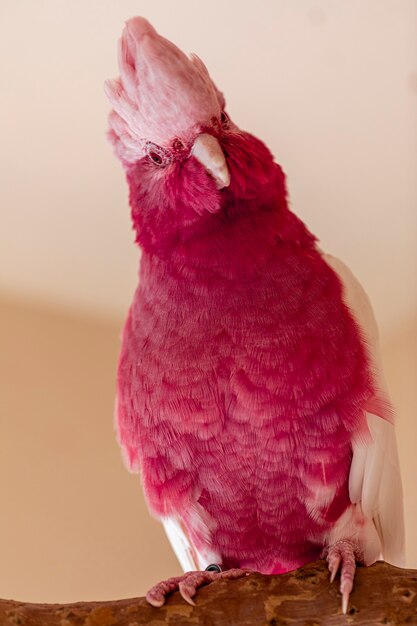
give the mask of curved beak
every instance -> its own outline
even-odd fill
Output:
[[[205,168],[210,175],[214,178],[217,188],[221,189],[230,185],[230,175],[222,149],[217,139],[213,136],[207,133],[201,133],[196,139],[192,148],[191,153]]]

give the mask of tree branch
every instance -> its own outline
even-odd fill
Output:
[[[4,600],[0,600],[0,626],[137,626],[146,625],[162,626],[166,624],[181,626],[199,625],[232,626],[334,626],[342,624],[370,626],[377,625],[417,625],[417,570],[398,569],[386,563],[379,562],[368,568],[358,567],[347,616],[341,616],[341,600],[336,582],[331,585],[325,561],[318,561],[293,572],[277,576],[254,574],[239,580],[219,580],[199,590],[195,607],[186,604],[176,591],[161,609],[150,607],[143,598],[101,602],[81,602],[70,604],[33,604]]]

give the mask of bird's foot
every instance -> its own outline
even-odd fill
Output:
[[[148,591],[146,595],[146,599],[148,603],[155,607],[161,607],[165,602],[166,595],[178,589],[183,599],[192,606],[196,604],[192,599],[200,586],[207,584],[219,579],[237,579],[246,576],[252,572],[249,570],[235,568],[224,571],[194,571],[188,572],[181,576],[170,578],[157,584]]]
[[[363,556],[360,547],[353,541],[347,539],[343,539],[337,541],[325,550],[324,555],[327,561],[330,574],[330,582],[333,582],[340,568],[340,592],[342,595],[342,611],[345,615],[348,607],[349,597],[353,587],[353,583],[356,567],[356,561],[363,562]]]

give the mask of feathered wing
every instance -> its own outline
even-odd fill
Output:
[[[199,570],[200,566],[198,561],[198,557],[184,528],[179,519],[173,517],[162,519],[163,526],[172,548],[184,572],[192,570]]]
[[[166,517],[161,519],[163,526],[172,548],[184,572],[192,570],[203,570],[210,564],[216,564],[221,565],[222,561],[221,555],[207,545],[204,551],[198,550],[184,524],[180,517]],[[199,531],[206,535],[208,540],[210,533],[209,525],[199,517],[195,524]],[[189,523],[193,524],[193,514],[191,513],[188,520]],[[204,523],[204,528],[201,527]]]
[[[377,412],[377,401],[372,412],[367,412],[367,419],[372,441],[364,441],[360,440],[352,442],[353,454],[349,480],[349,490],[350,498],[353,503],[360,503],[365,516],[373,520],[382,544],[383,559],[397,566],[405,566],[405,540],[402,487],[394,424],[382,415],[383,411]],[[366,342],[377,388],[384,396],[389,397],[383,373],[377,325],[369,299],[363,288],[348,268],[337,258],[324,254],[323,258],[338,276],[343,286],[345,303],[351,311],[359,326]]]

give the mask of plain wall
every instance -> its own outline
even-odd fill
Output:
[[[159,523],[150,518],[146,509],[138,476],[129,474],[123,465],[113,427],[115,371],[119,346],[120,324],[1,300],[0,305],[0,478],[1,507],[0,524],[0,597],[33,601],[74,601],[78,599],[102,599],[141,595],[152,582],[180,571]]]

